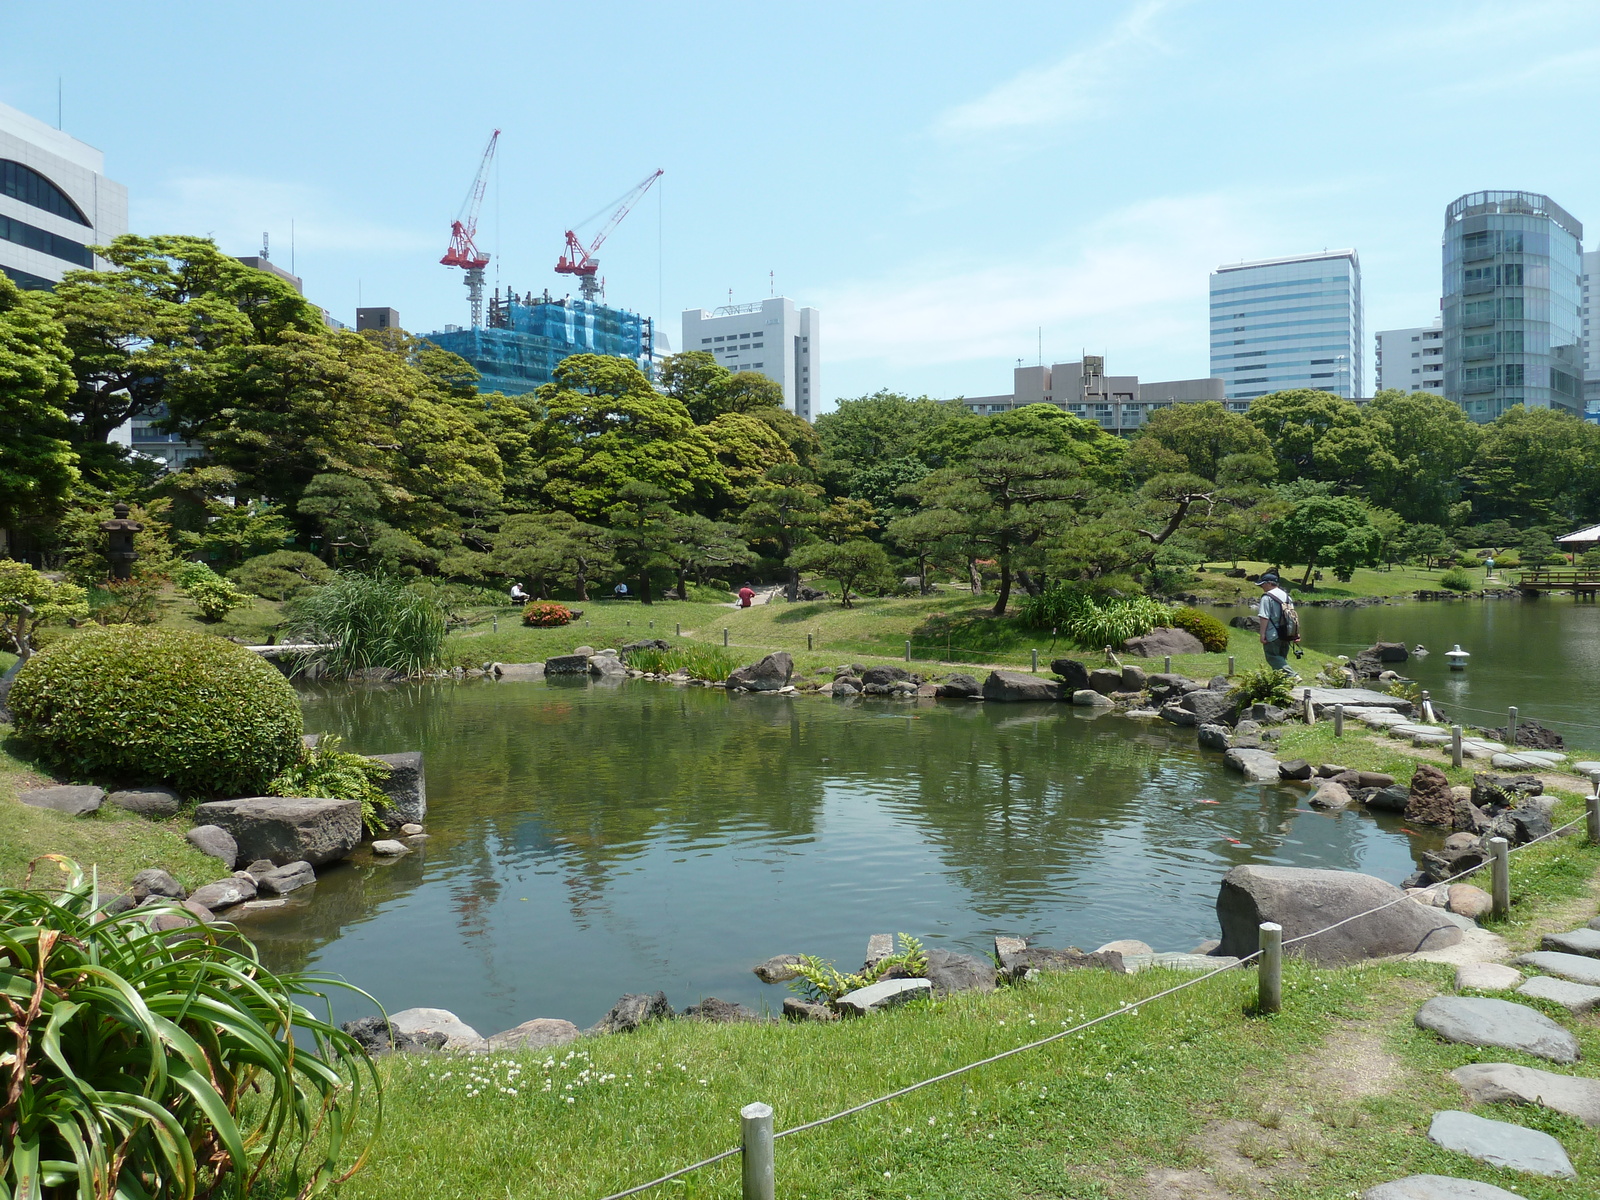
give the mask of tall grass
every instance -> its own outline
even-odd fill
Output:
[[[391,576],[341,572],[332,582],[304,593],[289,604],[288,616],[293,635],[302,640],[327,646],[306,659],[318,664],[327,675],[346,678],[363,669],[382,668],[412,677],[440,666],[447,630],[446,613],[438,602]]]
[[[693,678],[719,682],[725,680],[741,663],[739,658],[726,649],[709,646],[688,646],[670,650],[644,649],[630,651],[627,655],[628,666],[647,673],[672,674],[682,670]]]
[[[1022,622],[1034,628],[1056,630],[1080,648],[1099,649],[1105,646],[1119,647],[1129,638],[1149,633],[1153,627],[1172,624],[1172,609],[1167,605],[1144,596],[1094,598],[1082,591],[1065,585],[1057,585],[1027,599],[1022,608]]]
[[[76,863],[51,855],[39,862],[61,891],[0,890],[0,992],[9,1000],[10,1018],[0,1030],[0,1078],[7,1080],[0,1109],[0,1196],[21,1198],[186,1200],[197,1195],[247,1198],[258,1174],[267,1169],[301,1197],[324,1191],[364,1163],[377,1124],[365,1117],[378,1083],[371,1061],[352,1038],[312,1013],[300,1001],[322,997],[320,980],[265,972],[248,943],[200,923],[158,933],[147,922],[174,909],[140,909],[108,917]]]

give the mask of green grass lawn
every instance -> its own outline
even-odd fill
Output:
[[[1302,586],[1303,569],[1285,569],[1285,586],[1296,599],[1338,599],[1372,597],[1409,597],[1418,590],[1440,591],[1439,578],[1446,568],[1425,569],[1413,563],[1389,568],[1358,568],[1347,583],[1335,580],[1331,571],[1324,571],[1324,578],[1310,586]],[[1258,586],[1242,578],[1229,578],[1223,573],[1234,566],[1256,575],[1272,564],[1240,561],[1236,563],[1209,564],[1209,569],[1197,573],[1197,584],[1187,590],[1204,597],[1254,603],[1259,594]],[[1510,586],[1517,574],[1497,568],[1497,586]],[[1467,570],[1476,588],[1484,586],[1484,570],[1480,567]]]

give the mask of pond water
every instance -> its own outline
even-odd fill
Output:
[[[271,967],[330,971],[371,992],[391,1011],[413,1006],[446,1007],[486,1034],[540,1015],[592,1024],[622,992],[664,990],[678,1008],[710,995],[776,1010],[786,991],[758,983],[749,967],[778,952],[807,951],[856,969],[870,933],[906,931],[936,944],[986,954],[997,932],[1090,949],[1114,938],[1138,937],[1160,950],[1188,950],[1217,932],[1214,904],[1219,877],[1232,865],[1249,862],[1359,869],[1398,882],[1421,849],[1391,818],[1305,811],[1303,791],[1247,784],[1194,744],[1194,732],[1051,704],[854,701],[751,695],[650,683],[480,682],[377,689],[328,689],[306,695],[307,728],[341,734],[350,748],[372,753],[421,748],[427,757],[430,839],[392,866],[360,858],[323,873],[310,899],[245,920]],[[355,1001],[340,1001],[341,1020],[372,1010]]]
[[[1357,609],[1300,607],[1304,644],[1326,653],[1351,655],[1379,640],[1425,645],[1431,653],[1398,668],[1426,688],[1452,718],[1471,725],[1505,726],[1508,706],[1518,706],[1520,718],[1532,717],[1561,732],[1571,745],[1600,750],[1600,604],[1551,595],[1539,600],[1471,600],[1392,604]],[[1451,671],[1443,653],[1458,643],[1471,654],[1466,671]]]

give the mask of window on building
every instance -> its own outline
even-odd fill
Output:
[[[1411,338],[1411,342],[1416,342],[1420,341],[1420,336],[1415,336]]]
[[[1524,279],[1523,264],[1504,264],[1501,269],[1501,283],[1506,286],[1522,286]]]
[[[752,335],[747,332],[746,333],[742,333],[738,336],[742,339],[749,339]]]
[[[706,345],[712,344],[713,339],[708,337],[701,339],[701,344]]]
[[[1523,364],[1505,364],[1502,369],[1503,373],[1501,382],[1506,386],[1519,386],[1523,385],[1525,377]]]
[[[46,177],[35,170],[19,162],[0,159],[0,194],[4,195],[84,226],[91,225],[83,213],[61,189]]]
[[[1524,318],[1524,299],[1520,297],[1507,297],[1500,300],[1500,315],[1502,319],[1515,320]]]
[[[714,340],[719,343],[723,342],[727,339],[723,336],[717,336]]]
[[[0,238],[81,267],[88,268],[93,267],[93,256],[84,245],[19,220],[0,215]]]
[[[1501,353],[1522,353],[1524,346],[1524,333],[1520,330],[1502,331],[1499,335],[1499,349]]]

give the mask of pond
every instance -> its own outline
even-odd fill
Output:
[[[1160,950],[1188,950],[1217,932],[1214,905],[1219,878],[1231,865],[1252,862],[1362,870],[1397,882],[1413,869],[1415,846],[1391,817],[1306,811],[1302,790],[1247,784],[1195,747],[1194,732],[1055,704],[1003,705],[953,701],[867,702],[739,694],[638,681],[608,685],[556,681],[320,690],[306,696],[307,728],[342,735],[351,748],[371,753],[421,748],[427,757],[430,839],[395,864],[356,860],[323,873],[313,899],[246,919],[270,966],[330,971],[373,993],[391,1011],[413,1006],[447,1007],[485,1034],[540,1016],[593,1024],[621,993],[664,989],[677,1008],[711,995],[775,1011],[786,992],[758,983],[749,968],[775,953],[809,951],[855,970],[871,933],[905,931],[942,946],[987,954],[996,933],[1091,949],[1113,938],[1141,938]],[[340,1001],[341,1020],[372,1011],[356,1001]]]

